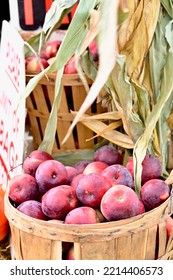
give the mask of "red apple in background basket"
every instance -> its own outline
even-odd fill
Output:
[[[144,159],[142,163],[142,175],[141,180],[142,184],[143,184],[149,180],[152,179],[156,179],[161,177],[162,173],[162,165],[160,161],[156,156],[149,154],[147,154]],[[133,179],[134,177],[134,168],[133,163],[134,165],[133,158],[134,157],[130,157],[126,165],[126,168],[131,172]]]
[[[109,180],[112,186],[115,185],[122,184],[120,185],[125,185],[131,188],[133,187],[133,179],[131,174],[127,168],[122,165],[118,164],[114,164],[114,165],[109,166],[105,169],[103,170],[101,174]]]
[[[75,74],[79,72],[77,70],[76,67],[75,57],[73,57],[75,56],[71,57],[67,63],[64,68],[64,74]]]
[[[96,61],[98,61],[99,56],[98,53],[98,48],[97,44],[95,40],[92,40],[92,41],[89,45],[88,47],[90,52],[91,52],[92,56],[93,56],[93,60]]]
[[[31,57],[27,59],[26,58],[25,68],[27,73],[32,73],[41,72],[42,70],[42,69],[37,58],[35,56],[33,57],[33,56]],[[49,65],[50,64],[46,61],[48,60],[44,58],[40,58],[40,62],[43,68],[44,69],[48,67]]]
[[[20,204],[17,208],[17,210],[18,210],[24,214],[33,218],[39,219],[42,220],[47,220],[47,218],[44,214],[42,210],[42,208],[41,203],[35,200],[29,200],[27,201],[26,201]]]
[[[47,216],[52,219],[64,220],[65,216],[73,209],[77,207],[79,203],[76,194],[75,190],[71,186],[67,185],[62,185],[49,189],[42,197],[42,207],[43,213]]]
[[[84,176],[84,177],[80,179],[76,188],[76,193],[78,200],[83,204],[81,205],[89,206],[95,208],[99,208],[102,197],[107,190],[111,187],[111,184],[108,179],[103,176],[100,174],[95,173],[91,173]]]
[[[85,168],[83,172],[83,174],[88,175],[86,174],[94,173],[98,173],[98,174],[102,172],[102,171],[108,167],[109,166],[105,163],[100,161],[96,161],[89,163]]]
[[[17,204],[19,204],[25,201],[30,200],[37,200],[39,193],[39,191],[36,179],[32,176],[29,174],[21,174],[14,176],[9,182],[9,198],[14,202]]]
[[[141,189],[140,194],[141,199],[145,206],[146,211],[152,210],[160,205],[169,198],[170,194],[170,189],[168,185],[163,180],[159,179],[151,179],[144,184]]]
[[[139,199],[137,195],[134,190],[124,185],[116,185],[112,187],[103,195],[101,202],[100,208],[103,215],[108,221],[115,221],[132,217],[137,215],[139,210]]]
[[[36,169],[37,169],[41,162],[48,160],[53,160],[53,158],[50,154],[45,151],[41,150],[34,150],[24,159],[23,166],[22,166],[24,173],[31,174],[29,175],[35,176]]]
[[[94,161],[99,161],[104,162],[109,165],[118,164],[122,164],[123,162],[123,157],[118,151],[115,147],[108,145],[107,145],[100,147],[94,154]]]
[[[60,162],[56,160],[49,160],[42,162],[38,167],[36,171],[35,178],[36,178],[40,193],[43,194],[48,190],[59,185],[66,184],[67,184],[68,180],[68,176],[67,171],[64,165]]]
[[[89,224],[100,223],[97,212],[92,207],[84,206],[80,206],[82,207],[78,207],[72,210],[66,215],[65,220],[65,224]]]
[[[48,58],[55,57],[57,53],[62,42],[63,41],[57,40],[49,42],[46,44],[45,51]]]

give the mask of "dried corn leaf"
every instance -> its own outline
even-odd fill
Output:
[[[104,123],[100,121],[96,120],[87,120],[87,115],[85,114],[82,116],[86,118],[86,120],[85,121],[81,119],[80,120],[82,123],[83,124],[90,129],[100,136],[101,136],[111,142],[124,148],[131,149],[134,147],[134,144],[130,137],[120,132],[113,129],[112,129]]]
[[[120,53],[126,56],[126,59],[128,75],[134,80],[138,80],[142,70],[144,61],[147,53],[151,44],[155,30],[158,18],[160,7],[160,0],[151,1],[149,0],[142,0],[140,1],[128,1],[129,7],[129,16],[127,20],[123,23],[121,28],[120,28],[118,36],[119,40],[119,45]]]

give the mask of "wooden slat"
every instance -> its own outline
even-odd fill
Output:
[[[31,127],[31,132],[33,137],[34,143],[36,146],[37,148],[39,144],[40,144],[42,140],[41,135],[39,131],[39,128],[37,118],[30,113],[31,110],[31,113],[34,108],[33,105],[31,98],[31,96],[29,96],[26,100],[26,106],[28,110],[29,111],[27,111]]]
[[[23,258],[21,248],[21,240],[20,233],[21,233],[20,229],[19,229],[12,224],[10,222],[11,237],[12,235],[11,242],[12,250],[14,250],[14,255],[15,259],[20,260],[24,259]]]
[[[166,251],[167,236],[166,225],[164,220],[163,222],[161,222],[158,226],[158,258],[159,258],[164,255]]]
[[[22,255],[24,260],[50,260],[51,252],[51,240],[49,239],[44,238],[29,234],[23,231],[22,230],[20,234],[21,240]]]
[[[50,256],[50,260],[62,260],[62,242],[60,241],[53,240],[51,241]]]
[[[157,229],[157,225],[155,225],[148,228],[147,239],[146,249],[145,258],[147,260],[154,260],[156,256],[156,245]]]
[[[111,241],[102,241],[101,243],[99,242],[92,242],[82,243],[81,246],[81,259],[84,260],[110,260],[114,259],[114,240],[109,240]]]
[[[94,144],[93,140],[86,142],[86,140],[91,138],[94,134],[91,130],[86,128],[84,125],[79,122],[76,126],[77,130],[78,140],[80,149],[92,148]],[[78,112],[85,99],[87,94],[83,86],[73,86],[72,89],[73,100],[74,106],[74,110]],[[91,109],[90,107],[87,111],[88,114],[91,114]]]
[[[127,235],[129,236],[122,236],[115,239],[115,247],[114,258],[120,260],[130,260],[131,258],[131,253],[132,249],[131,245],[132,247],[131,235]]]
[[[132,237],[131,252],[131,259],[137,260],[141,260],[145,259],[145,255],[147,239],[147,230],[143,230],[135,234],[132,234],[131,239]]]

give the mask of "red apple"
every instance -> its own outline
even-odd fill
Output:
[[[111,184],[108,179],[103,176],[100,174],[95,173],[91,173],[84,176],[84,177],[80,179],[76,188],[76,193],[78,200],[83,204],[81,205],[89,206],[95,208],[99,208],[102,197],[105,193],[111,186]]]
[[[170,195],[170,190],[168,185],[161,179],[152,179],[148,181],[142,186],[140,193],[141,199],[145,206],[146,211],[152,210],[153,209],[157,207],[167,200]]]
[[[67,185],[62,185],[49,189],[42,197],[42,207],[43,213],[47,216],[52,219],[64,220],[65,217],[70,211],[78,206],[78,200],[76,196],[75,190],[71,186]]]
[[[100,208],[103,215],[108,221],[114,221],[129,218],[137,215],[137,214],[139,210],[139,199],[137,195],[134,190],[124,185],[116,185],[112,187],[103,195],[101,202]]]
[[[26,72],[29,73],[41,72],[42,70],[42,69],[39,63],[37,58],[35,57],[31,57],[31,59],[28,59],[25,65],[26,65]],[[49,64],[45,58],[40,58],[41,66],[42,64],[43,69],[47,68],[49,65]]]
[[[76,67],[75,57],[73,57],[75,56],[71,57],[67,63],[64,68],[64,74],[75,74],[79,72],[77,70]]]
[[[95,61],[98,61],[98,48],[97,44],[95,40],[93,40],[89,45],[88,47],[93,57],[94,62]]]
[[[9,182],[9,198],[14,202],[17,204],[20,204],[25,201],[30,200],[36,200],[38,197],[39,191],[37,183],[35,178],[29,174],[18,174],[20,175],[15,175]]]
[[[100,221],[97,214],[96,209],[95,211],[92,207],[84,206],[80,206],[82,207],[78,207],[72,210],[66,215],[65,220],[65,224],[90,224],[99,223]]]
[[[137,212],[136,215],[139,215],[145,213],[145,208],[144,204],[140,198],[139,201]]]
[[[167,217],[165,221],[166,225],[167,234],[168,240],[173,232],[173,219],[170,215],[169,217]]]
[[[22,166],[24,173],[26,173],[32,175],[34,178],[36,170],[40,164],[41,163],[44,161],[49,160],[53,160],[53,158],[50,154],[45,151],[41,150],[34,150],[24,159],[23,166]]]
[[[141,179],[142,185],[149,180],[153,179],[157,179],[161,177],[162,173],[162,165],[160,161],[156,156],[149,154],[147,154],[144,159],[142,163],[142,175]],[[133,157],[130,157],[126,165],[126,168],[131,172],[133,179],[134,177],[134,164]]]
[[[47,220],[47,218],[44,214],[42,210],[42,208],[41,203],[35,200],[27,200],[29,201],[25,201],[18,206],[17,209],[18,210],[24,214],[33,218],[39,219],[42,220]]]
[[[59,185],[66,184],[67,184],[68,180],[68,176],[67,171],[65,167],[60,161],[54,160],[49,160],[42,162],[38,167],[36,171],[35,176],[39,189],[40,193],[43,194],[48,190]]]
[[[45,52],[48,58],[55,57],[57,53],[62,42],[63,41],[57,40],[50,42],[47,43],[45,48]]]
[[[106,177],[110,182],[112,186],[122,184],[120,185],[125,185],[131,188],[133,187],[133,180],[131,175],[128,169],[122,165],[118,164],[114,164],[114,165],[109,166],[105,169],[102,171],[102,175]]]
[[[82,160],[78,162],[73,166],[78,170],[79,175],[81,172],[82,174],[84,170],[87,165],[93,161],[89,160]]]
[[[70,184],[76,191],[76,188],[78,184],[79,180],[85,176],[87,175],[84,174],[79,174],[75,176],[72,180]]]
[[[104,162],[108,165],[118,164],[122,164],[123,162],[123,157],[118,151],[115,147],[108,145],[107,145],[100,147],[94,154],[94,161],[100,161]]]
[[[109,166],[105,163],[100,161],[96,161],[89,163],[85,168],[83,172],[83,174],[88,175],[86,174],[95,173],[100,174],[103,170],[107,168]]]
[[[68,180],[68,184],[71,184],[72,179],[76,176],[78,175],[78,171],[75,167],[71,166],[65,166],[65,167],[67,171]]]
[[[74,245],[75,244],[71,245],[66,254],[65,259],[68,260],[75,260],[74,253]]]

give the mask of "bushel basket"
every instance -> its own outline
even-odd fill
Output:
[[[7,191],[5,198],[5,212],[10,225],[12,236],[12,243],[14,247],[14,251],[15,259],[20,260],[63,260],[63,246],[64,242],[70,242],[74,244],[74,256],[76,260],[145,260],[168,259],[173,259],[173,233],[167,241],[165,219],[172,214],[172,202],[171,198],[167,199],[163,204],[153,210],[135,217],[114,222],[107,222],[95,224],[79,225],[55,224],[35,219],[25,215],[15,209],[9,200]]]

